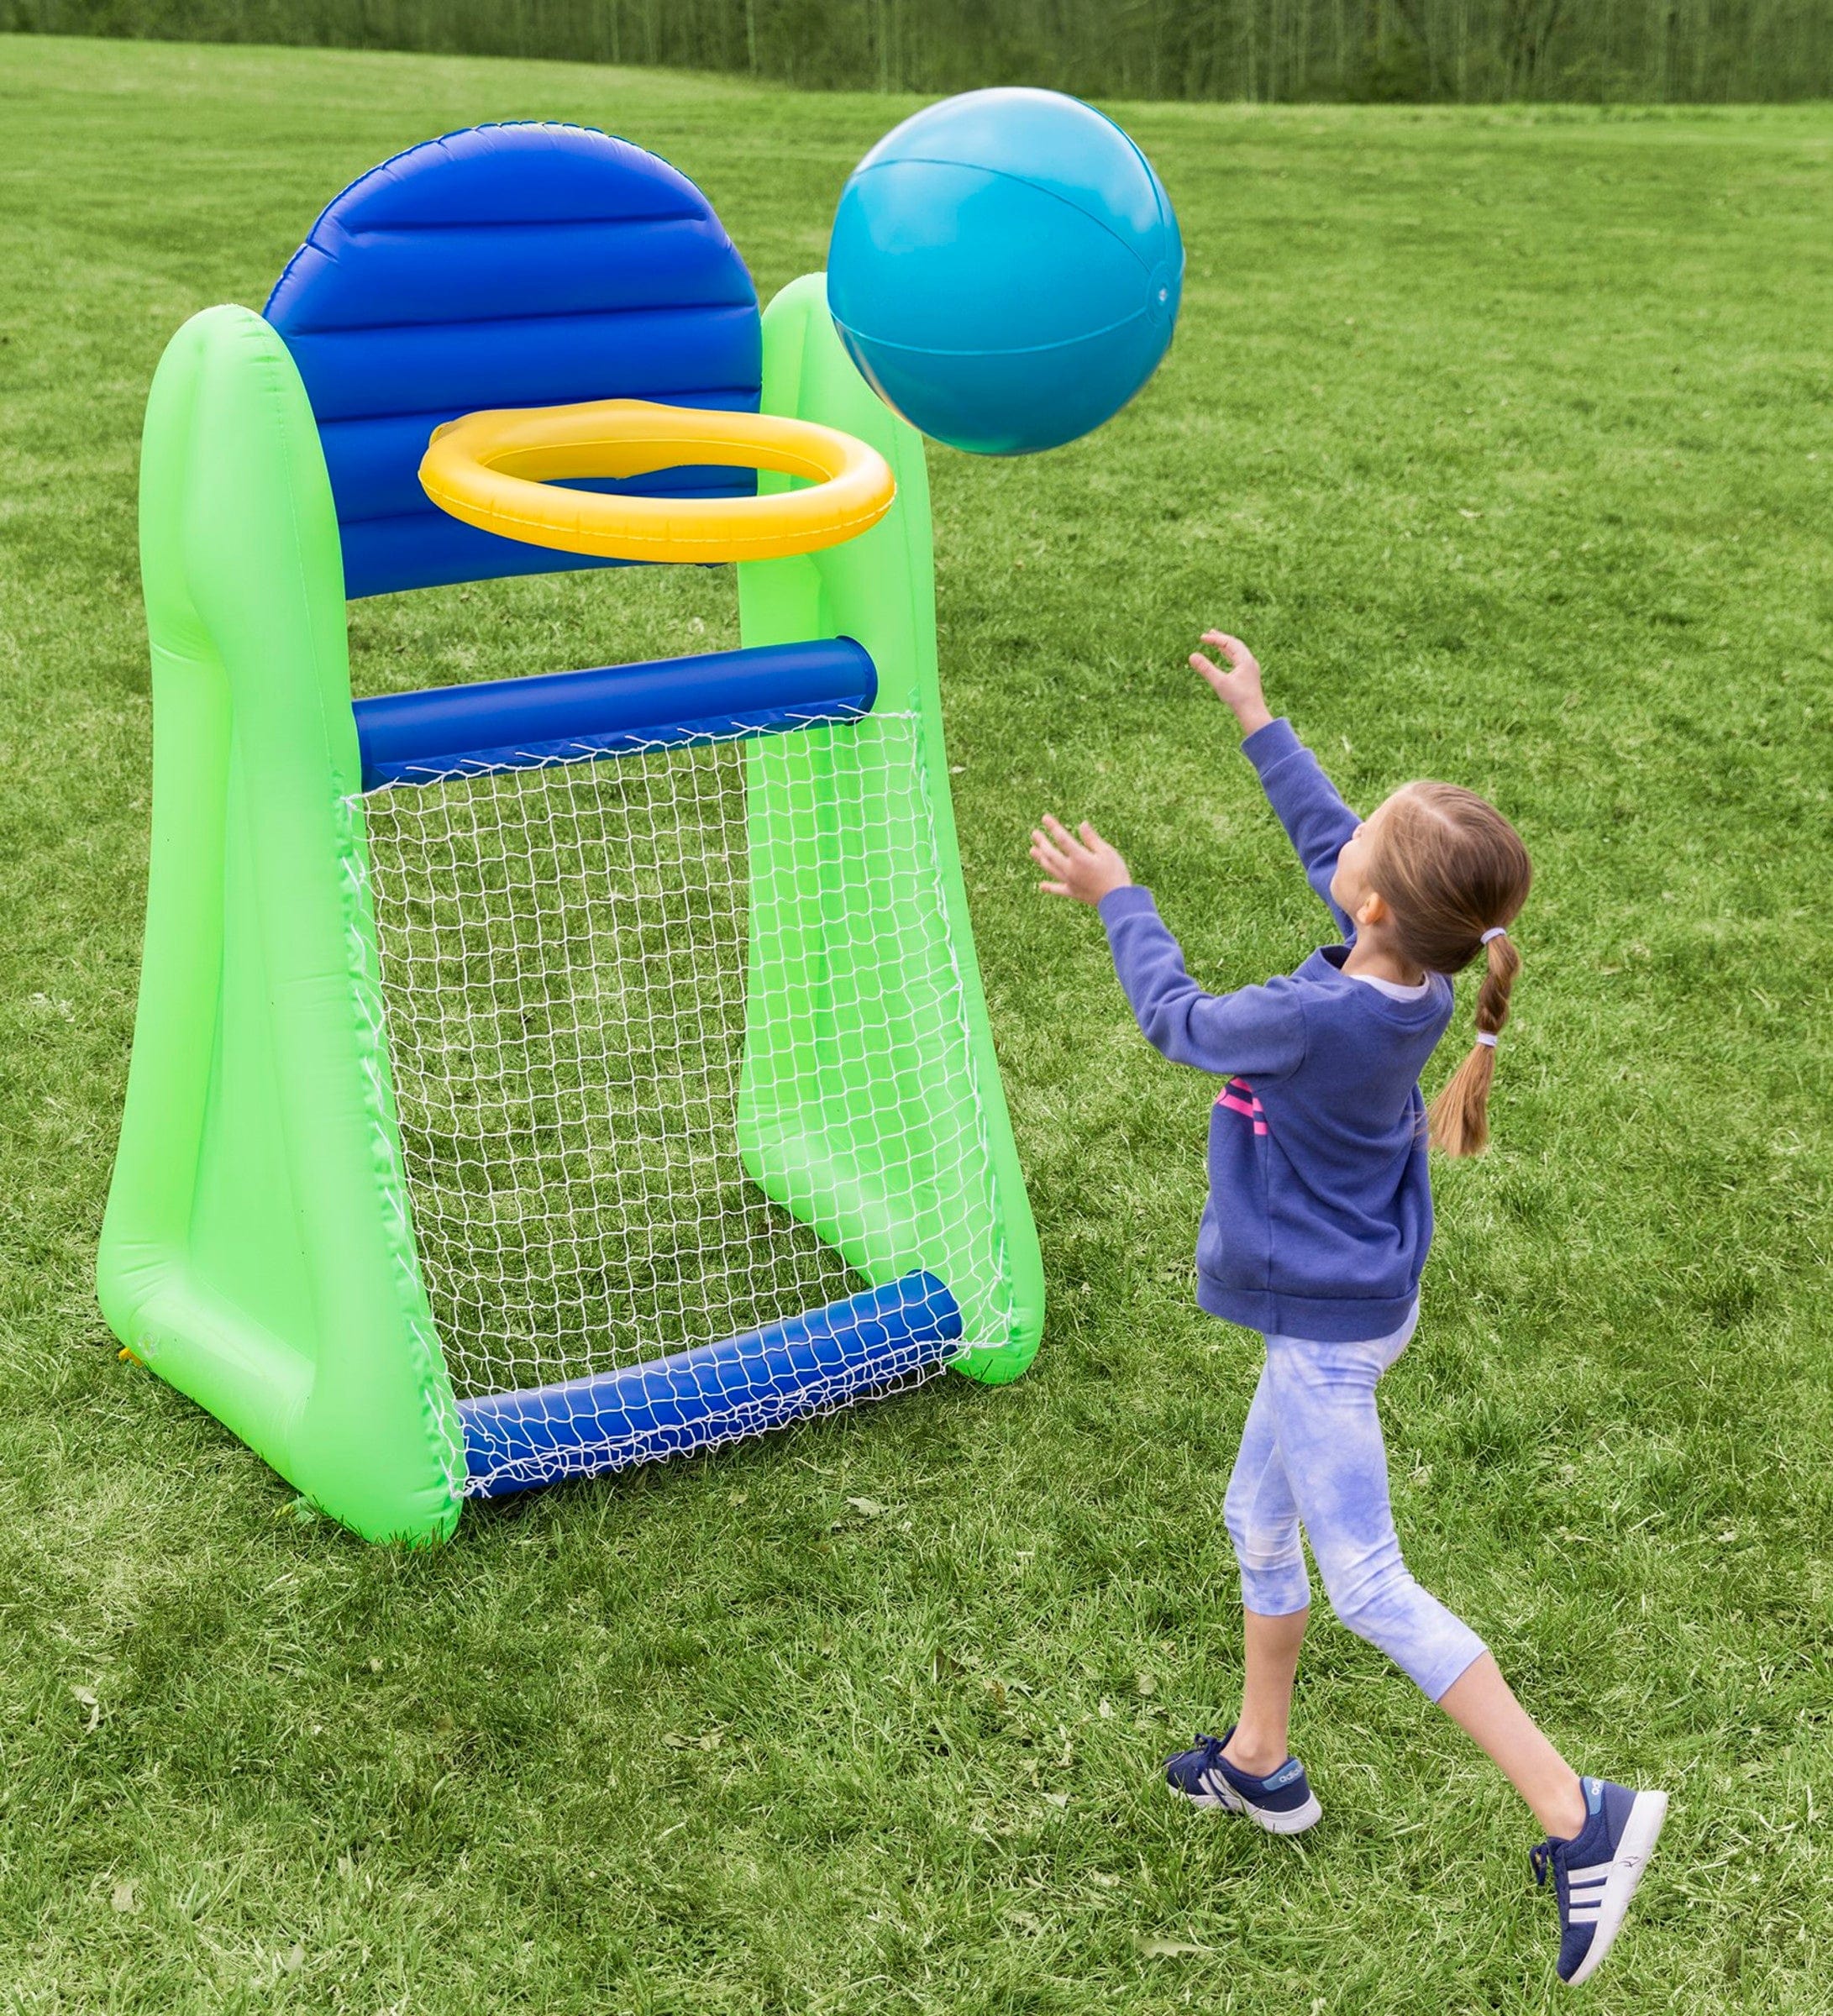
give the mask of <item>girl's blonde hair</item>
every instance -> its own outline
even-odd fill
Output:
[[[1527,899],[1533,870],[1525,846],[1513,826],[1486,800],[1460,786],[1428,781],[1410,783],[1394,795],[1377,828],[1369,879],[1392,910],[1396,943],[1407,959],[1428,971],[1452,975],[1486,951],[1487,964],[1475,1007],[1478,1036],[1498,1037],[1509,1018],[1510,991],[1520,969],[1520,954],[1506,935],[1484,936],[1511,924]],[[1431,1142],[1453,1157],[1480,1153],[1489,1141],[1487,1104],[1494,1070],[1495,1046],[1478,1041],[1428,1110]]]

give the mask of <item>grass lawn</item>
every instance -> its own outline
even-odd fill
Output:
[[[1048,1254],[1053,1316],[1034,1374],[999,1392],[959,1381],[705,1460],[471,1512],[454,1546],[418,1557],[366,1548],[323,1520],[204,1415],[114,1355],[89,1285],[132,1026],[148,819],[148,689],[134,539],[137,433],[154,362],[185,316],[223,298],[256,304],[325,200],[391,150],[471,121],[539,116],[597,123],[658,149],[706,188],[766,293],[815,265],[845,171],[904,106],[659,74],[390,56],[0,39],[0,844],[7,866],[0,990],[0,2010],[25,2012],[1086,2013],[1377,2016],[1554,2008],[1552,1908],[1527,1882],[1531,1825],[1484,1762],[1376,1654],[1319,1613],[1300,1682],[1295,1736],[1328,1811],[1302,1846],[1175,1812],[1155,1781],[1163,1754],[1232,1712],[1239,1629],[1220,1496],[1256,1370],[1256,1340],[1195,1311],[1190,1268],[1209,1084],[1158,1062],[1132,1029],[1092,919],[1035,896],[1025,831],[1046,806],[1105,825],[1218,988],[1295,966],[1321,924],[1219,709],[1182,665],[1199,628],[1239,629],[1353,801],[1426,773],[1493,794],[1526,832],[1539,868],[1488,1158],[1444,1168],[1421,1335],[1384,1388],[1400,1530],[1421,1578],[1473,1621],[1575,1762],[1675,1792],[1663,1853],[1592,2007],[1620,2012],[1824,2012],[1833,1999],[1833,1630],[1828,931],[1833,649],[1833,117],[1825,109],[1661,113],[1122,108],[1178,202],[1191,255],[1184,326],[1159,379],[1109,430],[1054,456],[1001,465],[934,456],[944,685],[968,874],[1007,1085]],[[358,690],[604,662],[736,641],[730,580],[659,574],[505,584],[355,606]]]

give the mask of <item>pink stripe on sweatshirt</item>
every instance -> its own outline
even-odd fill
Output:
[[[1248,1117],[1254,1121],[1253,1132],[1259,1137],[1268,1133],[1261,1103],[1247,1082],[1237,1077],[1226,1081],[1223,1091],[1218,1095],[1216,1104]]]

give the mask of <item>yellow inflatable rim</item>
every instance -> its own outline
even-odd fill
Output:
[[[434,431],[418,471],[423,488],[439,508],[479,529],[518,541],[589,556],[631,560],[707,563],[768,559],[812,551],[850,539],[879,522],[894,501],[895,480],[885,460],[866,444],[832,428],[778,416],[683,408],[638,400],[610,400],[542,408],[484,411],[449,423]],[[638,477],[671,467],[703,465],[772,470],[812,480],[812,486],[762,496],[702,499],[606,495],[559,486],[571,479]]]

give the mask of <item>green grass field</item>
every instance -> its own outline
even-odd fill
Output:
[[[1552,1908],[1527,1882],[1531,1823],[1436,1711],[1320,1611],[1295,1734],[1328,1810],[1302,1846],[1175,1812],[1155,1781],[1163,1754],[1232,1712],[1238,1630],[1220,1496],[1255,1373],[1255,1340],[1195,1310],[1190,1261],[1209,1086],[1156,1060],[1132,1029],[1091,919],[1036,897],[1024,837],[1043,808],[1102,822],[1219,987],[1296,964],[1321,919],[1185,651],[1206,624],[1239,629],[1352,801],[1423,772],[1492,793],[1526,833],[1539,869],[1488,1158],[1443,1169],[1422,1333],[1384,1388],[1400,1527],[1415,1572],[1474,1623],[1576,1762],[1675,1791],[1662,1855],[1590,2007],[1619,2012],[1824,2012],[1833,2000],[1833,1630],[1828,942],[1833,483],[1833,118],[1825,110],[1655,113],[1121,108],[1179,205],[1192,260],[1183,328],[1159,379],[1102,435],[1029,462],[933,458],[945,691],[968,874],[1006,1081],[1046,1247],[1053,1313],[1034,1374],[997,1392],[958,1381],[714,1457],[470,1513],[456,1545],[420,1557],[367,1549],[322,1520],[212,1420],[114,1355],[89,1285],[132,1024],[147,832],[149,714],[133,515],[139,414],[159,350],[186,315],[219,299],[256,304],[323,201],[390,150],[474,120],[544,116],[602,123],[662,151],[706,186],[767,293],[818,263],[842,177],[902,104],[557,65],[0,39],[0,842],[7,867],[0,1013],[0,2009],[13,2012],[1070,2013],[1381,2016],[1554,2008]],[[736,640],[730,581],[657,573],[444,591],[353,609],[359,690],[637,658]]]

